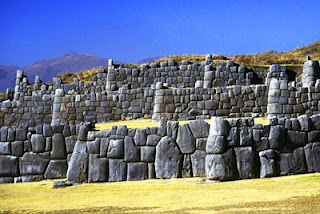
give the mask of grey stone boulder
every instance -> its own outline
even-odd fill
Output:
[[[177,137],[176,141],[180,149],[183,154],[190,154],[194,152],[195,150],[195,139],[192,134],[187,124],[181,126],[180,127],[179,125]]]
[[[106,137],[102,138],[101,137],[100,144],[100,157],[106,157],[107,155],[109,144],[110,141],[109,138],[104,138]]]
[[[273,149],[269,149],[267,150],[266,150],[259,152],[260,162],[260,177],[262,178],[269,177],[273,177],[277,175],[276,156],[276,154],[274,150]]]
[[[67,167],[68,169],[67,161],[65,160],[51,160],[44,174],[44,178],[47,179],[51,179],[64,178],[66,177]]]
[[[160,141],[161,137],[157,136],[159,135],[152,134],[150,135],[148,135],[146,145],[149,146],[156,146],[159,141]]]
[[[221,117],[212,117],[210,126],[209,135],[215,135],[219,136],[220,135],[224,136],[228,136],[230,127],[228,121]]]
[[[142,146],[140,151],[141,151],[140,155],[142,163],[143,162],[154,162],[155,158],[156,151],[156,147],[150,146]]]
[[[196,150],[191,156],[192,170],[193,176],[196,177],[205,177],[206,173],[205,172],[205,162],[206,152],[201,150]]]
[[[204,138],[208,137],[209,133],[210,126],[205,121],[201,120],[199,120],[189,121],[188,125],[195,139],[196,138]]]
[[[288,130],[287,133],[287,145],[293,147],[298,147],[305,146],[308,142],[308,136],[307,132],[303,132],[297,131]]]
[[[109,182],[112,182],[123,181],[127,180],[127,163],[120,159],[109,159]]]
[[[101,138],[97,138],[93,141],[88,141],[86,142],[87,146],[88,153],[91,154],[99,154],[100,152],[100,146]]]
[[[306,160],[307,165],[308,169],[308,172],[320,172],[320,142],[314,142],[316,143],[311,143],[307,144],[304,148]]]
[[[78,132],[77,139],[80,141],[85,141],[87,140],[87,136],[89,129],[89,125],[90,124],[86,123],[82,125],[81,125]]]
[[[100,159],[99,154],[89,154],[89,158],[88,175],[88,182],[104,182],[108,181],[108,159],[106,158],[101,158]]]
[[[237,179],[237,168],[234,154],[233,149],[229,149],[226,153],[222,154],[207,154],[205,160],[205,167],[206,175],[209,180],[232,180]]]
[[[166,136],[161,139],[156,148],[155,168],[156,178],[176,178],[181,176],[181,170],[182,158],[181,153],[176,143],[170,138]]]
[[[173,139],[176,139],[177,137],[178,130],[178,126],[179,122],[177,121],[168,121],[167,124],[167,136]]]
[[[209,154],[220,154],[225,152],[226,148],[225,137],[223,136],[210,135],[208,138],[206,146],[206,152]]]
[[[128,163],[127,166],[127,180],[130,181],[135,181],[148,179],[148,164],[143,162],[139,162],[137,163]]]
[[[9,155],[0,155],[0,177],[12,177],[19,176],[19,160],[17,157]]]
[[[20,141],[15,141],[11,143],[12,155],[16,156],[17,157],[21,157],[23,155],[24,151],[24,142]]]
[[[24,154],[20,159],[19,163],[20,173],[22,175],[42,175],[44,174],[50,160],[49,159],[49,154],[48,152],[44,153],[34,153],[28,152],[30,153],[24,153]]]
[[[0,140],[3,142],[7,141],[8,131],[8,127],[1,127],[0,132]]]
[[[239,146],[240,142],[240,133],[238,128],[236,127],[232,127],[229,132],[229,134],[227,138],[227,143],[228,147],[235,147]]]
[[[293,174],[294,163],[293,162],[293,153],[281,153],[279,156],[279,162],[280,174],[281,176],[291,174]]]
[[[154,163],[148,163],[148,179],[152,179],[156,178],[155,172],[155,168]]]
[[[145,129],[137,129],[135,133],[134,140],[134,141],[137,146],[142,146],[146,145],[147,138],[146,131]]]
[[[117,130],[116,135],[124,137],[127,136],[128,132],[127,126],[125,125],[121,126],[119,126]]]
[[[67,155],[66,151],[65,138],[62,133],[55,133],[52,137],[52,146],[51,159],[66,159]]]
[[[87,181],[88,167],[88,154],[87,149],[86,142],[82,141],[77,141],[74,148],[69,164],[67,172],[67,179],[69,182],[76,183],[80,183],[85,182]]]
[[[308,142],[320,142],[320,130],[316,130],[308,132]]]
[[[110,140],[108,147],[107,157],[110,158],[114,158],[119,159],[123,158],[124,154],[124,143],[122,139],[115,139],[117,140],[111,139],[113,140]]]
[[[46,137],[50,137],[54,134],[53,133],[52,129],[50,125],[43,125],[43,135]]]
[[[283,126],[277,125],[275,126],[271,126],[270,130],[269,139],[269,147],[272,149],[278,149],[284,145],[285,141],[286,134],[285,136],[284,131],[284,130]]]
[[[69,155],[70,154],[72,153],[74,148],[77,141],[77,136],[73,135],[74,136],[65,137],[66,151]]]
[[[245,179],[254,178],[256,177],[258,173],[257,174],[256,156],[255,152],[252,147],[239,147],[234,149],[236,157],[237,167],[240,180],[241,179]]]
[[[293,152],[293,173],[296,174],[306,173],[308,171],[307,168],[306,159],[304,149],[304,147],[302,147],[295,149]]]
[[[32,136],[31,134],[31,139],[32,151],[35,153],[41,153],[45,151],[45,137],[41,134],[33,134]]]
[[[301,131],[309,131],[311,127],[311,122],[310,118],[306,115],[302,115],[297,118],[299,122],[301,129]]]
[[[16,135],[15,140],[18,141],[23,141],[27,140],[27,127],[25,126],[21,127],[17,127],[16,130]]]
[[[140,160],[140,148],[137,146],[136,146],[132,137],[126,136],[124,140],[124,160],[127,162],[139,162]]]
[[[247,126],[243,126],[240,131],[240,146],[251,146],[252,144],[252,129]]]
[[[9,142],[0,142],[0,155],[10,155],[11,153],[11,143]]]
[[[15,129],[14,129],[10,127],[8,129],[7,141],[9,142],[13,142],[15,139]]]

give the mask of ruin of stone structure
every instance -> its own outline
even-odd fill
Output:
[[[71,84],[65,84],[58,78],[54,78],[51,85],[44,84],[38,76],[32,85],[22,71],[17,71],[15,88],[6,90],[6,101],[1,102],[0,119],[0,183],[37,181],[42,179],[67,178],[69,182],[106,182],[150,179],[155,178],[204,177],[215,180],[229,180],[276,176],[320,171],[320,79],[319,62],[308,59],[305,63],[301,81],[290,80],[286,67],[281,65],[271,65],[264,83],[260,83],[257,74],[244,66],[229,61],[223,62],[212,61],[209,54],[205,61],[191,63],[186,60],[179,62],[172,60],[159,63],[145,64],[136,69],[113,64],[111,59],[107,68],[100,70],[90,83],[84,83],[75,78]],[[150,118],[159,122],[159,127],[147,127],[143,129],[134,129],[121,126],[98,132],[94,131],[94,125],[98,123],[119,120],[139,119]],[[269,116],[269,125],[254,124],[253,116]],[[179,125],[178,120],[192,120],[184,125]],[[210,125],[202,120],[211,118]],[[229,120],[224,117],[239,118]]]

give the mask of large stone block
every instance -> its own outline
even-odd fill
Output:
[[[307,132],[303,132],[288,130],[287,133],[287,145],[293,147],[300,147],[306,145],[308,142],[308,136]]]
[[[9,155],[0,155],[0,177],[12,177],[19,176],[19,160],[17,157]]]
[[[304,148],[306,160],[307,165],[308,169],[308,172],[320,172],[320,142],[315,142],[317,143],[311,143],[307,144]]]
[[[307,171],[306,157],[305,156],[304,147],[300,147],[293,151],[293,173],[296,174],[306,173]]]
[[[116,139],[118,140],[111,139],[109,143],[107,155],[108,158],[115,158],[119,159],[123,158],[124,154],[124,143],[122,139]]]
[[[192,134],[187,124],[180,126],[178,130],[177,139],[176,141],[182,153],[186,154],[190,154],[194,152],[195,150],[195,139]]]
[[[196,138],[204,138],[208,137],[209,133],[210,126],[205,121],[201,120],[199,120],[189,121],[188,125],[195,139]]]
[[[196,150],[191,156],[192,170],[194,178],[195,177],[204,177],[206,176],[205,169],[205,162],[206,152],[201,150]]]
[[[144,162],[154,162],[155,159],[156,147],[148,146],[142,146],[141,149],[141,161]]]
[[[130,181],[144,180],[148,178],[148,164],[143,162],[138,162],[140,163],[128,163],[127,169],[128,167],[127,174],[127,180]]]
[[[205,167],[207,178],[211,180],[232,180],[237,179],[237,168],[234,153],[232,149],[231,149],[226,152],[227,153],[221,154],[207,154],[205,160]]]
[[[69,182],[76,183],[80,183],[85,182],[87,181],[88,165],[88,154],[87,149],[86,142],[81,141],[77,141],[74,148],[71,158],[69,162],[69,166],[67,172],[67,179]]]
[[[192,166],[191,161],[190,154],[185,154],[183,158],[182,167],[181,173],[182,171],[182,177],[184,178],[188,177],[192,177]]]
[[[252,130],[251,128],[247,126],[243,126],[240,131],[240,146],[251,146],[252,144]]]
[[[306,115],[302,115],[298,117],[298,120],[300,124],[301,130],[302,131],[309,131],[311,127],[311,122],[310,118]]]
[[[168,121],[167,124],[167,136],[173,139],[176,139],[177,138],[178,128],[178,123],[179,125],[178,121]],[[158,142],[160,140],[159,138]],[[149,136],[148,137],[149,139]]]
[[[227,145],[230,147],[235,147],[239,146],[240,142],[240,133],[238,128],[236,127],[232,127],[229,132],[229,134],[227,138]]]
[[[237,166],[238,172],[240,179],[245,179],[252,178],[256,177],[258,173],[257,172],[256,156],[255,152],[252,147],[240,147],[238,148],[234,148],[235,153],[236,157]]]
[[[179,149],[176,143],[170,138],[166,136],[161,139],[156,148],[155,169],[156,174],[156,178],[176,178],[181,176],[181,162],[182,157]]]
[[[124,181],[127,179],[127,163],[120,159],[109,159],[109,182]]]
[[[11,143],[9,142],[0,142],[0,155],[10,155],[11,153]]]
[[[52,137],[52,146],[51,159],[66,159],[67,155],[66,151],[65,138],[62,133],[55,133]]]
[[[65,160],[51,160],[49,163],[49,164],[44,175],[45,180],[46,179],[51,179],[64,178],[66,177],[67,167],[68,169],[67,161]]]
[[[126,136],[124,140],[124,160],[127,162],[139,162],[140,160],[140,148],[137,146],[135,144],[132,137]]]
[[[100,158],[98,154],[89,154],[89,158],[88,177],[88,182],[103,182],[108,181],[108,159],[106,158]]]
[[[210,135],[208,138],[206,146],[206,152],[209,154],[220,154],[225,152],[226,148],[225,137],[223,136]]]
[[[277,175],[276,158],[276,154],[274,150],[273,149],[269,149],[267,150],[266,150],[259,152],[260,162],[260,177],[262,178],[269,177],[273,177]]]
[[[16,142],[12,142],[11,145],[12,151],[12,155],[16,156],[17,157],[21,157],[23,155],[24,151],[24,142],[20,141],[14,141]]]
[[[43,135],[41,134],[33,134],[32,136],[31,134],[31,139],[32,151],[35,153],[41,153],[45,151],[45,139]]]
[[[271,126],[270,130],[269,139],[269,147],[272,149],[278,149],[282,146],[284,145],[285,139],[284,129],[283,126],[277,125],[275,126]]]
[[[49,159],[49,153],[33,153],[29,152],[31,153],[24,153],[24,154],[20,159],[19,165],[20,169],[20,174],[23,175],[42,175],[44,174],[50,160]]]
[[[149,134],[147,138],[147,142],[146,145],[149,146],[156,146],[159,141],[160,141],[161,137],[157,136],[159,135],[152,134],[150,136]]]
[[[25,125],[24,127],[20,127],[16,128],[16,139],[14,140],[18,141],[22,141],[27,140],[27,128]]]
[[[211,119],[211,123],[210,128],[209,135],[226,136],[228,136],[230,127],[228,121],[221,117],[212,117]]]
[[[145,129],[137,129],[134,137],[134,141],[137,146],[141,146],[146,145],[147,138],[146,131]]]

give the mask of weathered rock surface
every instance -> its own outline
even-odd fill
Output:
[[[181,126],[179,126],[178,130],[177,139],[176,141],[180,149],[183,154],[190,154],[194,152],[195,150],[195,139],[187,124]]]
[[[130,181],[144,180],[148,178],[148,164],[143,162],[138,162],[140,163],[128,163],[128,169],[127,180]]]
[[[88,178],[88,182],[104,182],[108,181],[108,159],[106,158],[100,158],[98,154],[89,154],[89,159]]]
[[[68,169],[67,161],[65,160],[52,160],[50,161],[45,173],[44,174],[44,178],[47,179],[65,178],[66,177],[67,167]]]
[[[87,181],[88,167],[88,154],[87,149],[86,142],[82,141],[77,141],[73,152],[71,158],[69,162],[69,166],[67,172],[67,179],[69,182],[76,183],[80,183],[85,182]]]

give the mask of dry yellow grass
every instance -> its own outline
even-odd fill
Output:
[[[265,179],[256,179],[216,183],[208,183],[198,178],[159,180],[157,179],[132,182],[103,183],[95,184],[86,184],[59,189],[52,189],[53,181],[45,181],[32,183],[4,184],[0,184],[0,212],[26,213],[30,212],[77,213],[217,213],[251,212],[256,213],[292,212],[299,213],[318,213],[320,209],[320,173],[281,177]]]
[[[113,126],[117,126],[126,125],[128,129],[129,128],[138,128],[138,129],[142,128],[151,127],[155,127],[159,125],[159,123],[157,122],[152,122],[152,120],[150,119],[140,119],[138,120],[131,120],[119,121],[115,121],[104,123],[99,123],[95,125],[95,130],[97,131],[106,130],[110,130]],[[259,118],[254,118],[255,125],[256,124],[268,124],[268,120],[267,117],[261,117]],[[183,125],[191,121],[189,120],[185,121],[179,121],[179,125]],[[208,119],[203,121],[207,122],[209,125],[210,123],[210,119]],[[233,119],[235,118],[226,118],[228,120]]]

